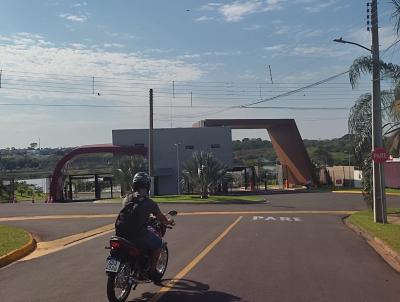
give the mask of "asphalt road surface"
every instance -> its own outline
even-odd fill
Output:
[[[166,239],[170,250],[170,259],[163,285],[141,284],[130,295],[127,301],[268,301],[400,301],[400,274],[396,272],[381,259],[368,244],[345,226],[342,221],[346,214],[338,211],[351,211],[365,208],[360,195],[324,193],[300,193],[266,196],[268,203],[253,205],[161,205],[164,212],[174,208],[184,215],[176,217],[177,225],[167,233]],[[106,301],[106,276],[104,272],[105,257],[109,254],[104,248],[111,232],[31,260],[21,261],[0,269],[0,301],[41,301]],[[0,204],[0,223],[22,227],[30,231],[41,241],[50,241],[94,229],[114,222],[120,205],[81,203],[77,204]],[[400,197],[389,197],[389,207],[400,206]],[[1,221],[6,217],[21,217],[11,221]],[[49,216],[31,220],[25,219],[33,216]],[[71,215],[83,215],[77,218],[70,218]]]

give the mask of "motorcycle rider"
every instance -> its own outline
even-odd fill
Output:
[[[174,219],[168,219],[160,210],[158,206],[149,196],[151,181],[150,177],[144,172],[139,172],[134,175],[133,182],[133,193],[127,195],[123,201],[123,207],[118,216],[115,225],[116,235],[124,238],[141,248],[150,252],[151,260],[149,277],[156,282],[158,278],[156,270],[156,266],[160,255],[163,242],[162,239],[153,232],[148,229],[148,221],[151,213],[162,223],[166,225],[174,225]]]

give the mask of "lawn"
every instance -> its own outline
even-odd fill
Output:
[[[0,257],[12,251],[21,247],[27,243],[28,243],[30,237],[26,231],[22,229],[7,226],[3,225],[0,225]]]
[[[363,211],[355,213],[348,218],[351,223],[360,227],[366,231],[371,235],[376,237],[380,239],[387,244],[394,250],[400,253],[400,224],[378,224],[374,223],[372,211]],[[387,212],[393,214],[395,213],[400,214],[400,209],[392,209]]]
[[[354,192],[361,193],[361,189],[355,188],[339,187],[338,187],[331,189],[334,191],[343,191]],[[392,188],[386,188],[385,191],[387,193],[393,193],[400,194],[400,189]]]
[[[240,196],[218,195],[210,195],[208,199],[201,199],[199,195],[169,195],[165,196],[156,196],[151,199],[159,203],[166,202],[182,202],[205,203],[211,203],[209,202],[218,203],[257,203],[265,200],[261,197],[256,195]]]
[[[151,198],[158,203],[227,203],[231,204],[252,203],[259,203],[264,201],[263,197],[255,195],[240,196],[220,195],[210,195],[208,199],[201,199],[199,195],[168,195],[164,196],[155,196]],[[119,203],[123,200],[120,198],[116,198],[112,199],[104,199],[95,202],[100,203],[107,203],[111,202],[115,203]]]

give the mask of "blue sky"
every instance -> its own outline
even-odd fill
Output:
[[[131,0],[97,1],[23,1],[2,1],[0,36],[0,67],[3,71],[0,98],[2,117],[0,121],[1,148],[14,146],[23,147],[40,138],[43,146],[74,146],[84,144],[111,142],[111,130],[125,128],[145,128],[148,124],[147,97],[149,88],[155,88],[155,127],[189,127],[196,121],[206,118],[295,118],[303,138],[332,138],[347,134],[347,115],[357,96],[371,89],[367,76],[355,91],[351,89],[346,75],[314,88],[259,104],[260,106],[342,108],[337,110],[306,110],[262,108],[252,109],[225,109],[230,106],[237,106],[267,99],[347,70],[353,59],[367,52],[354,46],[333,43],[332,39],[339,37],[370,46],[370,35],[366,28],[366,1],[318,0],[184,1],[137,1]],[[392,7],[389,1],[379,1],[380,40],[382,59],[396,63],[398,59],[398,45],[385,49],[397,40],[390,17]],[[251,137],[265,137],[265,131],[234,130],[234,138]],[[272,84],[268,68],[270,64],[272,73]],[[81,107],[95,105],[100,107]]]

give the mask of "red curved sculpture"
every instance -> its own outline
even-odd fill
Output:
[[[51,181],[50,188],[50,197],[53,202],[60,201],[62,194],[62,174],[61,172],[65,164],[76,156],[84,154],[101,153],[109,153],[127,155],[138,155],[147,156],[147,148],[145,147],[121,146],[109,144],[102,144],[100,145],[86,145],[78,147],[74,149],[62,158],[57,164],[54,170]]]

